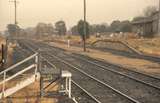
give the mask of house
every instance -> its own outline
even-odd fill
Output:
[[[142,36],[149,35],[147,36],[155,34],[160,34],[159,31],[160,26],[159,21],[159,12],[155,12],[152,16],[143,18],[144,19],[137,20],[132,22],[132,31],[135,33],[140,34],[138,35]]]

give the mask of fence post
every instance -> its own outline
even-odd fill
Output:
[[[35,69],[35,76],[37,77],[38,66],[38,62],[39,60],[38,53],[35,57],[35,66],[36,64]]]
[[[6,72],[4,72],[3,81],[2,93],[2,97],[6,96],[5,95],[5,84],[6,76]]]
[[[61,77],[65,79],[65,84],[66,82],[65,86],[65,90],[61,92],[66,92],[64,93],[68,94],[68,97],[71,98],[71,80],[72,74],[70,72],[66,71],[62,71],[62,73]]]
[[[68,91],[69,98],[71,98],[71,77],[67,78],[70,80],[68,80],[69,84]]]

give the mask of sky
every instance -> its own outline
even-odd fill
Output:
[[[69,28],[76,24],[81,19],[83,19],[83,0],[18,0],[18,18],[17,16],[19,26],[23,28],[32,27],[36,26],[38,22],[51,23],[54,25],[55,22],[59,20],[63,20],[65,21],[68,28]],[[143,10],[148,6],[158,6],[158,0],[86,0],[87,2],[87,20],[90,24],[105,23],[110,23],[114,20],[132,20],[133,17],[138,16],[143,14]],[[13,0],[0,0],[0,31],[1,31],[6,29],[6,25],[10,23],[14,23],[14,7]]]

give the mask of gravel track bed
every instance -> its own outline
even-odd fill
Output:
[[[78,71],[77,71],[73,68],[72,68],[69,66],[61,62],[55,58],[54,58],[49,55],[47,56],[45,55],[46,58],[51,62],[56,65],[57,68],[61,68],[63,71],[63,69],[65,70],[69,70],[73,75],[72,79],[83,88],[84,88],[99,100],[103,103],[132,103],[131,101],[120,95],[116,93],[112,90],[103,85],[92,79],[86,76]]]
[[[78,103],[98,103],[96,102],[82,90],[76,85],[72,82],[72,97],[76,97],[75,98]],[[24,48],[27,49],[29,48],[25,47],[27,46],[22,43],[24,42],[20,42],[21,44],[21,46],[22,44]],[[44,64],[44,61],[42,65],[46,65],[50,67],[51,67],[51,65],[47,65],[47,64],[46,61]],[[40,48],[37,48],[35,45],[34,48],[35,50],[39,50],[38,49]],[[68,103],[68,101],[66,102],[67,101],[63,101],[61,102],[65,103],[63,102]],[[58,66],[55,67],[59,69],[63,67],[58,68]],[[34,45],[30,45],[28,46],[32,46]],[[33,53],[33,52],[34,51],[30,52]],[[53,64],[54,66],[54,63]]]
[[[104,70],[103,70],[99,67],[85,62],[85,61],[77,59],[74,58],[69,55],[63,54],[63,51],[60,51],[60,49],[55,51],[53,49],[49,49],[50,51],[49,53],[53,53],[52,54],[64,59],[65,60],[77,67],[81,69],[89,74],[106,83],[117,89],[126,94],[129,96],[130,96],[137,100],[141,101],[141,103],[159,103],[160,97],[160,91],[156,89],[138,82],[130,79],[131,78],[126,78],[125,76],[119,75],[110,71]],[[77,75],[75,69],[74,71],[69,69],[67,69],[74,73],[75,75],[76,73],[76,77],[75,77],[76,82],[79,81],[78,79],[85,79],[83,78],[79,78],[82,75],[77,76],[78,74],[77,72]],[[53,62],[53,60],[51,61],[56,64],[58,67],[58,64],[62,67],[67,67],[62,63],[63,64],[59,64],[61,62],[57,61],[55,63],[55,58]],[[40,48],[46,46],[44,45],[40,45],[39,43]],[[85,86],[87,85],[85,83],[81,83]],[[90,82],[86,82],[87,84]],[[54,51],[51,52],[51,50],[52,50]],[[49,58],[48,56],[47,60]],[[77,79],[76,78],[77,77],[79,77]],[[104,89],[103,92],[105,92]],[[142,78],[144,77],[139,77]],[[113,103],[115,102],[110,102]],[[48,47],[50,47],[49,45]],[[51,58],[53,59],[53,57]],[[122,73],[122,70],[121,71]]]
[[[75,66],[81,69],[87,73],[106,83],[126,94],[131,97],[137,100],[142,102],[143,103],[159,103],[160,97],[160,91],[152,87],[148,86],[126,77],[109,71],[103,70],[99,67],[95,65],[90,65],[92,64],[87,63],[84,61],[75,59],[72,57],[68,55],[62,55],[57,54],[56,56],[60,56],[58,57],[62,58],[70,63]]]
[[[90,61],[99,65],[110,70],[114,70],[120,73],[122,73],[129,76],[133,77],[139,80],[146,81],[144,82],[150,83],[158,87],[160,87],[160,78],[152,76],[151,75],[142,73],[132,70],[129,69],[121,66],[119,65],[112,64],[105,61],[95,59],[84,55],[74,54],[72,55],[75,57],[82,58],[84,60]]]
[[[53,52],[57,54],[55,55],[66,60],[70,63],[77,66],[89,74],[93,74],[91,75],[109,84],[113,87],[134,98],[144,103],[159,103],[160,91],[156,89],[151,87],[138,82],[130,79],[131,78],[127,78],[124,76],[118,75],[112,72],[100,69],[98,66],[89,64],[82,60],[72,59],[74,58],[69,55],[66,55],[59,51],[55,51]],[[144,81],[149,81],[156,84],[158,87],[159,85],[158,80],[154,81],[153,78],[145,78],[141,76],[141,77],[138,78],[143,78],[146,80]],[[122,70],[121,71],[122,73]]]
[[[74,84],[72,82],[72,96],[75,97],[76,101],[79,103],[97,103],[83,91]]]

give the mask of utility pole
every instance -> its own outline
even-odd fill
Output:
[[[14,23],[16,27],[15,34],[16,37],[17,35],[17,23],[18,25],[17,18],[17,5],[18,1],[16,0],[12,1],[10,1],[14,3],[15,15],[13,16],[15,16],[14,20],[15,18]]]
[[[15,15],[14,15],[15,17],[14,20],[15,18],[14,23],[16,26],[18,24],[17,19],[17,5],[18,1],[16,0],[12,1],[9,2],[11,2],[15,3],[14,4]]]
[[[86,27],[86,0],[84,0],[84,39],[83,43],[84,41],[83,47],[84,45],[84,53],[86,50],[86,34],[87,36]]]
[[[15,10],[15,25],[17,25],[17,0],[14,0]]]
[[[159,8],[158,15],[159,13],[158,24],[158,35],[160,35],[160,0],[159,1]]]

